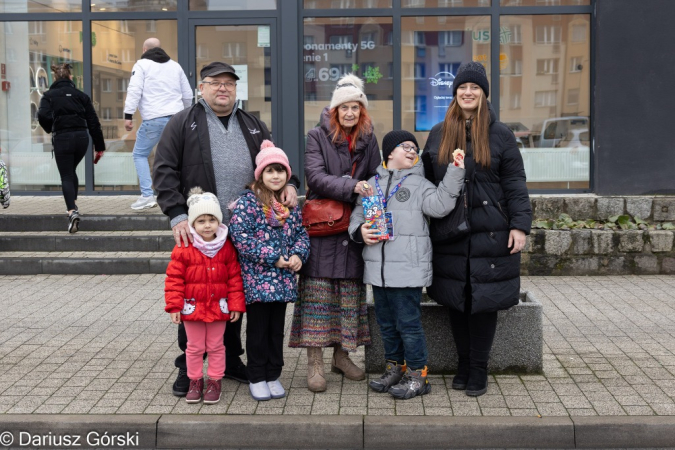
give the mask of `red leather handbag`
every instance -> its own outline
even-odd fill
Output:
[[[306,200],[302,209],[302,214],[303,218],[302,223],[306,229],[310,237],[318,237],[339,234],[347,231],[350,223],[351,208],[348,203],[330,199],[315,199],[313,200]]]

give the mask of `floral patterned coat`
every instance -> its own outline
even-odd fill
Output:
[[[305,265],[308,258],[310,245],[309,237],[303,226],[299,207],[292,209],[289,216],[282,227],[272,227],[268,222],[263,212],[262,206],[253,192],[247,189],[236,202],[229,225],[230,234],[234,244],[238,251],[244,285],[246,304],[261,302],[295,302],[297,298],[297,287],[296,274],[288,269],[279,269],[274,265],[282,255],[287,259],[296,254]]]
[[[190,244],[186,247],[174,247],[166,273],[165,286],[165,298],[166,304],[165,311],[169,313],[181,312],[181,320],[209,322],[230,320],[229,311],[245,312],[245,305],[240,266],[237,259],[237,252],[228,238],[224,245],[212,259],[207,256]]]

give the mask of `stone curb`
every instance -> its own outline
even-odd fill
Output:
[[[660,448],[675,447],[675,416],[589,417],[505,417],[333,416],[163,415],[0,415],[0,447],[23,448],[90,448],[99,447],[118,448],[122,446],[129,448],[243,448],[274,449],[395,448]],[[78,446],[62,444],[66,434],[72,440],[79,436]],[[101,441],[113,437],[111,443]],[[9,435],[13,442],[7,441]]]

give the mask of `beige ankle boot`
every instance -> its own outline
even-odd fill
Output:
[[[361,369],[352,362],[348,354],[341,346],[337,345],[334,350],[331,367],[331,371],[335,373],[342,373],[347,379],[358,381],[365,379],[365,371]]]
[[[313,392],[322,392],[326,390],[326,383],[324,371],[324,366],[322,352],[323,354],[323,349],[319,347],[307,347],[308,368],[307,379],[308,389]]]

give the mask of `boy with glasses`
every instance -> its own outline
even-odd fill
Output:
[[[432,278],[431,243],[426,215],[436,218],[444,217],[453,210],[464,180],[463,158],[457,157],[457,165],[450,165],[444,178],[438,187],[425,179],[423,166],[418,154],[419,147],[413,134],[403,130],[389,132],[382,140],[383,163],[375,176],[368,181],[382,204],[387,224],[387,236],[383,236],[365,219],[360,196],[351,215],[349,232],[354,241],[366,243],[363,254],[365,264],[364,283],[372,285],[375,303],[375,311],[383,342],[387,369],[381,377],[370,382],[370,387],[377,392],[389,392],[394,398],[407,399],[430,393],[431,387],[427,379],[427,351],[425,337],[421,322],[421,300],[423,287],[430,286]]]

